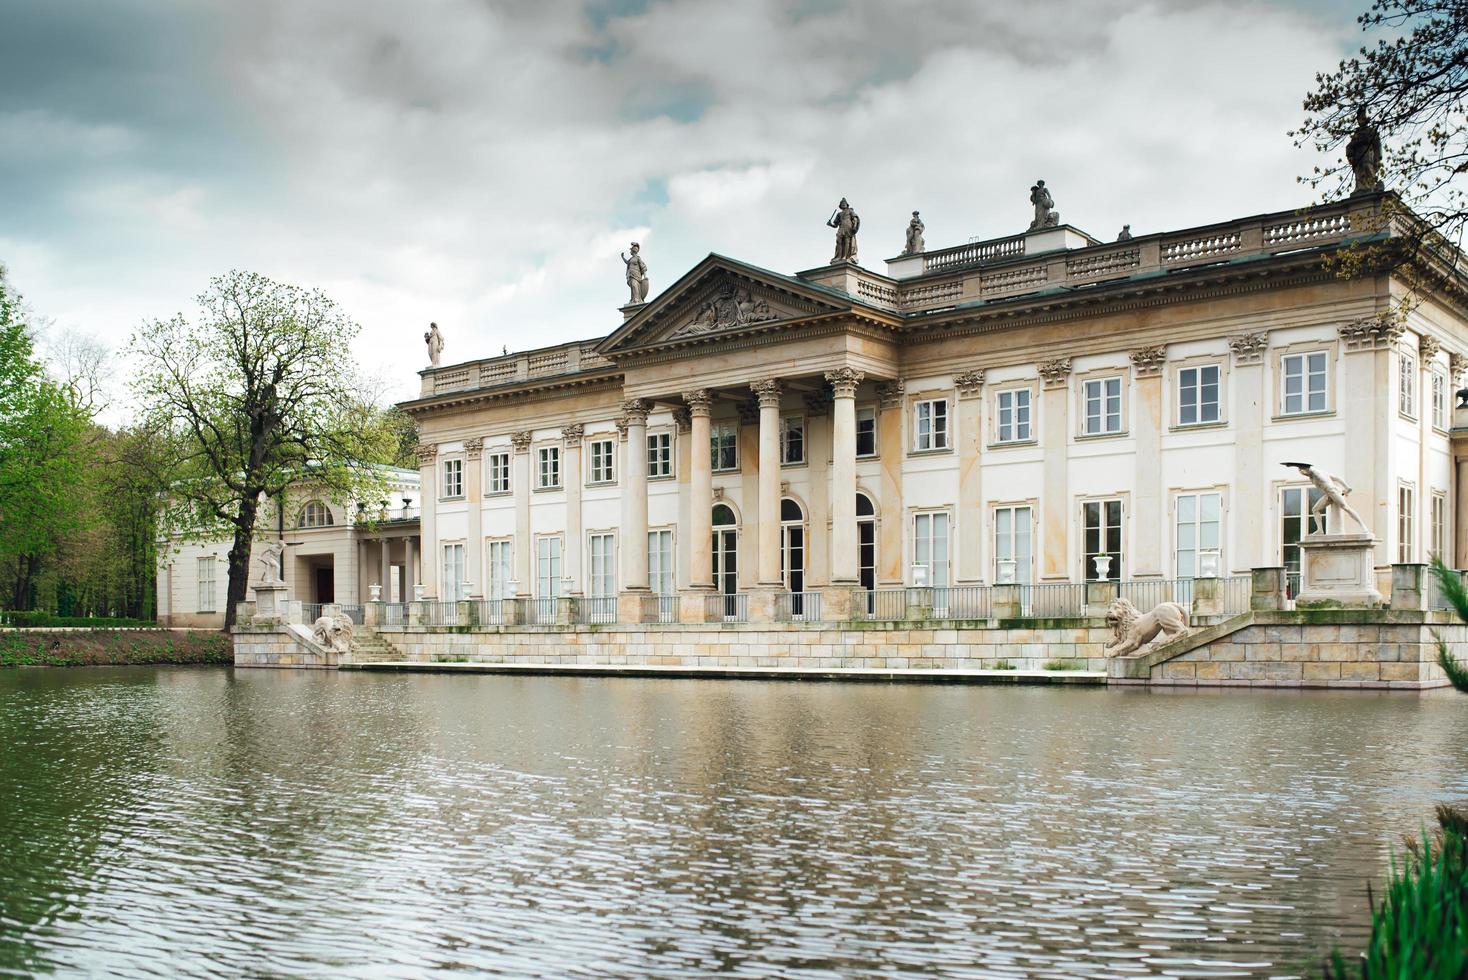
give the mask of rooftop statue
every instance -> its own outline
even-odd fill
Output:
[[[435,367],[440,366],[442,352],[444,348],[444,341],[436,323],[431,322],[429,331],[424,334],[424,340],[427,346],[430,360],[430,366]]]
[[[1365,107],[1357,107],[1357,126],[1346,147],[1345,156],[1355,174],[1355,194],[1369,193],[1382,190],[1384,186],[1380,176],[1383,154],[1381,141],[1377,129],[1369,123]]]
[[[1054,209],[1055,203],[1050,192],[1046,187],[1044,180],[1037,180],[1036,184],[1031,187],[1030,200],[1034,207],[1034,217],[1030,226],[1029,231],[1058,226],[1059,222],[1059,214]]]
[[[902,255],[922,253],[925,249],[923,234],[925,230],[925,226],[918,213],[915,209],[912,213],[912,218],[906,232],[906,240]]]
[[[842,198],[837,208],[832,214],[827,223],[828,227],[836,229],[836,245],[831,264],[846,262],[856,263],[857,257],[857,249],[856,236],[860,226],[859,216],[849,204],[846,199]]]
[[[629,305],[638,305],[646,302],[649,286],[648,267],[640,255],[640,243],[634,242],[630,245],[631,251],[630,257],[625,253],[620,253],[626,267],[626,281],[630,291]]]
[[[1309,533],[1325,533],[1327,529],[1320,520],[1328,507],[1334,507],[1338,515],[1343,514],[1348,516],[1368,535],[1372,534],[1361,517],[1345,500],[1345,496],[1352,492],[1350,487],[1340,478],[1304,462],[1286,462],[1281,465],[1298,469],[1322,495],[1311,508],[1311,519]]]
[[[1124,224],[1120,232],[1117,237],[1117,242],[1123,242],[1131,240],[1133,236],[1130,228],[1130,224]]]

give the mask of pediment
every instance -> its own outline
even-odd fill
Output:
[[[672,287],[633,316],[598,348],[604,353],[624,352],[736,334],[781,323],[851,309],[839,295],[825,295],[826,291],[802,281],[749,267],[712,255]]]

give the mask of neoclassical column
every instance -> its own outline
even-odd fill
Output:
[[[385,536],[379,539],[380,563],[380,577],[378,583],[381,587],[381,596],[385,602],[390,595],[391,587],[391,540]]]
[[[533,433],[527,430],[511,433],[514,458],[513,491],[516,513],[516,524],[513,560],[517,597],[527,598],[532,595],[532,558],[533,544],[530,509],[532,475],[529,451]]]
[[[1428,464],[1429,454],[1428,447],[1433,436],[1432,419],[1432,370],[1434,361],[1442,346],[1436,338],[1423,334],[1419,339],[1417,406],[1419,426],[1417,513],[1415,517],[1418,542],[1414,553],[1419,561],[1426,562],[1431,560],[1431,531],[1432,491]]]
[[[646,401],[636,399],[624,402],[623,411],[626,422],[626,438],[624,458],[624,515],[621,547],[622,591],[645,593],[649,590],[647,546],[648,518],[647,467],[647,419],[650,407]]]
[[[430,444],[420,444],[414,449],[419,465],[421,510],[420,525],[423,547],[423,554],[421,580],[425,588],[425,597],[437,597],[437,565],[438,545],[436,535],[436,511],[437,507],[436,468],[437,446]]]
[[[1131,543],[1131,559],[1123,573],[1134,578],[1164,577],[1163,542],[1168,538],[1163,529],[1161,437],[1163,429],[1162,406],[1163,373],[1166,359],[1166,345],[1156,345],[1131,350],[1130,354],[1135,380],[1135,401],[1132,407],[1132,423],[1135,427],[1136,463],[1136,479],[1131,526],[1134,530]]]
[[[879,500],[880,513],[877,580],[879,586],[901,585],[905,581],[904,562],[904,532],[907,522],[903,489],[905,383],[900,379],[878,385],[879,412],[877,438],[880,471]]]
[[[467,522],[467,538],[465,552],[465,572],[469,586],[469,598],[477,599],[483,597],[485,584],[484,573],[484,548],[482,526],[483,495],[482,490],[482,456],[483,440],[480,436],[465,440],[465,458],[464,469]]]
[[[777,590],[782,587],[780,556],[780,492],[779,421],[782,386],[777,379],[765,379],[751,384],[759,405],[759,477],[758,488],[757,583],[761,588]]]
[[[823,375],[832,388],[832,458],[830,485],[830,508],[832,523],[830,580],[832,585],[854,587],[858,581],[858,539],[856,521],[856,440],[855,391],[865,376],[862,372],[849,368],[840,368]]]
[[[689,574],[690,588],[708,590],[713,589],[711,548],[713,495],[711,457],[711,393],[705,389],[697,389],[681,394],[688,408],[690,425],[690,517],[688,526]]]
[[[955,556],[956,580],[961,583],[976,583],[984,580],[985,554],[983,546],[984,506],[982,485],[983,391],[986,373],[980,369],[956,374],[954,381],[957,397],[957,441],[959,457],[959,505],[957,513],[958,550]]]
[[[410,535],[405,538],[405,553],[400,596],[400,601],[405,602],[412,601],[414,594],[414,587],[418,577],[416,572],[414,538]]]
[[[1275,474],[1266,474],[1264,470],[1263,435],[1267,408],[1272,400],[1265,394],[1264,365],[1269,339],[1267,331],[1232,336],[1228,341],[1233,361],[1229,379],[1233,394],[1228,401],[1228,420],[1234,433],[1234,488],[1229,500],[1230,507],[1237,516],[1230,537],[1236,544],[1235,550],[1224,555],[1230,568],[1244,569],[1274,565],[1279,562],[1269,502]],[[1139,541],[1155,532],[1145,524],[1132,521],[1133,540]]]
[[[563,553],[563,592],[568,595],[581,595],[584,590],[582,563],[583,530],[582,519],[582,446],[584,427],[580,422],[562,427],[563,446],[561,467],[565,497],[565,545]]]
[[[1070,515],[1068,475],[1069,435],[1068,411],[1071,358],[1065,357],[1043,362],[1037,367],[1042,381],[1041,416],[1043,458],[1042,521],[1039,529],[1042,554],[1039,577],[1043,581],[1068,581],[1070,569],[1068,539]]]

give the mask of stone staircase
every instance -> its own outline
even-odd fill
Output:
[[[379,663],[405,660],[403,654],[369,627],[359,626],[354,628],[353,652],[350,658],[344,658],[345,661],[353,663]]]

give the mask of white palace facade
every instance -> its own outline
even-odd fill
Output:
[[[1438,554],[1461,567],[1468,558],[1465,488],[1453,434],[1454,392],[1468,360],[1468,305],[1455,272],[1409,295],[1409,273],[1426,282],[1427,260],[1396,272],[1342,279],[1325,262],[1347,242],[1401,237],[1407,216],[1380,219],[1390,195],[1367,194],[1333,205],[1103,243],[1068,225],[893,258],[880,273],[846,261],[786,276],[713,253],[598,339],[424,369],[421,396],[403,404],[420,428],[421,567],[407,571],[427,599],[580,598],[591,622],[794,618],[818,608],[826,619],[847,618],[866,593],[902,587],[1166,580],[1245,574],[1257,566],[1299,567],[1298,541],[1313,493],[1288,462],[1305,461],[1341,476],[1377,537],[1378,571]]]

